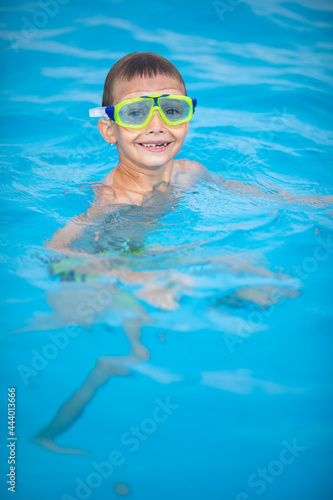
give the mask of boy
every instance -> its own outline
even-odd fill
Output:
[[[107,143],[116,145],[119,156],[119,164],[101,182],[95,190],[96,200],[86,213],[76,217],[63,228],[57,231],[46,247],[68,254],[74,254],[69,249],[70,244],[81,235],[86,224],[107,214],[107,206],[116,204],[141,205],[145,198],[157,191],[164,191],[174,184],[181,185],[185,190],[201,178],[209,175],[207,171],[200,163],[184,159],[173,160],[181,149],[189,129],[189,122],[195,110],[196,100],[187,97],[185,84],[178,70],[165,58],[157,54],[147,52],[129,54],[117,62],[108,73],[105,83],[102,104],[103,108],[96,108],[89,113],[93,116],[103,116],[98,123],[99,131]],[[161,98],[142,98],[142,96],[166,96]],[[104,106],[111,116],[113,120],[105,113]]]
[[[46,247],[68,254],[76,253],[70,250],[71,243],[80,236],[87,224],[107,214],[111,205],[141,205],[145,198],[157,191],[165,191],[175,183],[186,189],[208,173],[201,164],[185,160],[173,160],[181,148],[189,129],[189,121],[193,115],[196,101],[187,97],[185,85],[179,72],[171,63],[159,55],[150,53],[134,53],[123,58],[112,67],[106,79],[102,107],[117,107],[111,110],[114,120],[110,120],[105,114],[104,109],[92,111],[95,115],[100,113],[105,116],[99,120],[98,129],[108,144],[116,144],[119,156],[119,164],[102,181],[95,191],[96,199],[86,213],[76,217],[63,228],[57,231]],[[126,356],[108,356],[97,361],[96,366],[83,385],[61,408],[49,425],[39,432],[35,438],[36,442],[54,451],[76,454],[79,450],[59,447],[55,442],[56,437],[73,424],[95,393],[112,375],[128,375],[128,366],[149,359],[149,352],[140,342],[142,326],[151,321],[140,303],[127,303],[132,316],[121,321],[124,331],[130,342],[130,354]],[[146,301],[163,309],[175,309],[178,305],[175,298],[179,285],[167,286],[154,283],[159,276],[159,271],[144,273],[134,272],[129,269],[117,269],[104,258],[102,262],[94,263],[93,272],[97,272],[97,266],[102,266],[101,274],[121,277],[122,281],[134,281],[145,285],[141,295]],[[64,302],[72,308],[73,297],[84,305],[81,291],[63,290],[53,300],[53,310],[64,310]],[[122,307],[119,290],[112,290],[115,303],[110,306],[115,310]],[[97,294],[101,285],[97,281],[84,288],[88,293]],[[179,274],[169,273],[168,280],[174,275],[176,283],[184,283],[184,279]],[[85,268],[81,266],[85,273],[89,273],[90,264]]]

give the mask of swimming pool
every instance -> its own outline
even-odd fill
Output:
[[[2,133],[1,180],[2,202],[2,352],[6,353],[2,363],[1,405],[2,423],[1,471],[9,474],[8,456],[12,450],[16,459],[16,496],[18,500],[116,499],[121,496],[141,500],[194,500],[305,499],[330,498],[332,447],[332,294],[331,290],[333,207],[321,199],[332,194],[332,3],[308,1],[289,3],[277,1],[146,3],[145,7],[127,0],[84,2],[53,0],[45,10],[39,3],[3,2],[1,31],[3,78],[1,97]],[[198,99],[198,107],[180,156],[199,161],[215,174],[236,184],[202,181],[191,190],[181,189],[148,199],[143,207],[127,207],[89,228],[79,245],[91,253],[91,258],[63,258],[44,248],[43,242],[75,215],[86,210],[92,200],[91,183],[100,181],[116,163],[116,153],[105,146],[87,109],[100,104],[105,75],[115,61],[131,51],[155,51],[175,63],[187,83],[188,94]],[[9,436],[6,423],[9,387],[16,388],[16,436]],[[31,440],[35,435],[46,437],[54,433],[57,446],[86,453],[56,453]],[[133,344],[139,361],[128,357]],[[3,484],[2,499],[11,494]]]

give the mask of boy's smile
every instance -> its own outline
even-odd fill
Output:
[[[157,152],[161,152],[166,150],[167,148],[171,143],[172,142],[165,141],[167,142],[157,141],[149,141],[149,143],[137,143],[141,146],[150,151]]]

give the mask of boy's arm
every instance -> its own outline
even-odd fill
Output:
[[[72,255],[76,252],[71,251],[69,247],[76,239],[80,237],[83,232],[84,228],[80,218],[86,214],[80,214],[82,215],[76,216],[63,227],[58,229],[54,234],[50,240],[46,242],[45,247],[52,250],[59,251],[67,254]]]
[[[116,202],[115,194],[113,189],[107,186],[100,185],[99,187],[94,189],[96,199],[85,213],[76,216],[66,224],[63,228],[59,228],[54,234],[50,240],[46,242],[45,247],[52,250],[59,251],[68,255],[77,255],[78,252],[70,250],[70,245],[83,234],[85,227],[86,226],[110,213],[110,210]]]
[[[325,206],[333,204],[333,195],[323,196],[319,195],[301,196],[297,196],[287,191],[279,189],[269,184],[255,185],[247,185],[239,181],[233,180],[228,180],[210,171],[199,162],[187,160],[177,160],[182,166],[183,172],[194,175],[197,180],[204,180],[211,181],[221,186],[239,194],[242,195],[252,194],[257,196],[271,198],[281,198],[285,201],[283,202],[292,204]]]
[[[241,195],[251,194],[262,197],[272,198],[276,199],[277,198],[283,199],[284,203],[314,206],[325,206],[333,204],[333,195],[323,196],[319,195],[299,196],[284,190],[281,190],[269,184],[255,185],[247,185],[239,181],[233,180],[228,180],[215,174],[211,173],[211,177],[221,186]]]
[[[205,180],[214,182],[219,185],[241,195],[251,194],[257,196],[271,198],[275,199],[282,198],[284,203],[314,206],[325,206],[333,204],[333,196],[329,195],[329,196],[312,195],[308,196],[297,196],[287,191],[279,189],[269,184],[255,185],[247,185],[239,181],[233,180],[228,180],[210,171],[200,163],[188,160],[177,160],[181,163],[183,172],[194,175],[197,180]]]

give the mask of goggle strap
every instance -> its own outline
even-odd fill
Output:
[[[89,110],[89,116],[91,117],[95,117],[110,118],[113,122],[114,120],[114,106],[108,106],[106,107],[99,107],[93,108]]]
[[[89,116],[92,117],[105,117],[106,111],[105,112],[106,108],[104,107],[97,107],[89,110]]]
[[[115,110],[114,106],[108,106],[105,108],[105,112],[109,118],[113,121],[115,121],[114,118],[114,114]]]

